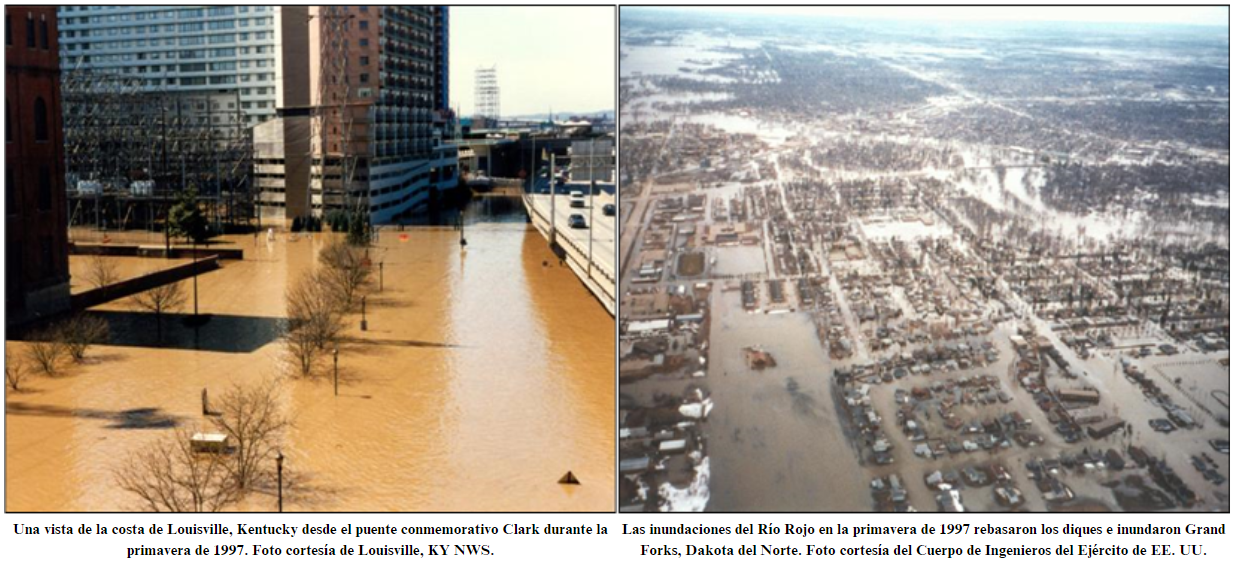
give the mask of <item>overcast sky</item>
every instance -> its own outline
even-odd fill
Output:
[[[1205,7],[1162,7],[1140,6],[1076,7],[1045,6],[1031,7],[954,7],[899,6],[895,7],[717,7],[708,10],[789,14],[806,14],[837,17],[878,18],[915,20],[970,21],[1056,21],[1159,24],[1184,24],[1229,27],[1229,11],[1227,6]]]
[[[481,7],[451,6],[450,11],[450,59],[451,105],[465,117],[474,111],[474,74],[478,67],[496,65],[501,95],[502,116],[510,116],[555,111],[589,112],[614,109],[616,93],[616,11],[612,6],[590,7]]]

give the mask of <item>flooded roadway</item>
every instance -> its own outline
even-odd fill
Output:
[[[802,313],[771,315],[745,312],[738,292],[719,292],[712,298],[711,367],[707,381],[717,408],[705,426],[709,437],[712,475],[709,511],[856,511],[870,508],[867,471],[859,465],[841,424],[833,396],[832,364],[816,338],[813,323]],[[751,346],[764,346],[775,358],[778,366],[760,371],[747,369],[742,349]],[[788,387],[789,377],[797,384],[795,392]]]
[[[285,398],[296,427],[284,444],[286,470],[299,480],[284,506],[289,510],[612,510],[614,477],[614,320],[566,268],[561,266],[532,227],[505,217],[468,213],[467,252],[459,252],[458,231],[431,227],[384,231],[371,252],[374,263],[384,262],[384,293],[371,290],[367,305],[368,332],[358,332],[359,314],[349,316],[346,337],[340,345],[340,396],[335,398],[330,378],[284,380]],[[200,423],[200,390],[222,391],[233,381],[258,380],[282,374],[286,356],[273,331],[285,317],[284,288],[310,266],[330,235],[320,234],[291,241],[282,233],[274,243],[236,236],[230,245],[245,247],[246,259],[199,277],[201,310],[215,315],[195,339],[179,324],[172,324],[171,347],[105,346],[92,349],[85,365],[71,366],[59,377],[34,376],[27,391],[6,394],[7,511],[133,510],[137,503],[113,483],[111,471],[131,451],[168,433],[165,424],[193,427]],[[126,301],[116,301],[95,309],[113,321],[135,316]],[[240,504],[242,510],[273,510],[272,494],[255,493]],[[139,408],[157,416],[150,426],[133,426],[125,416]],[[583,485],[563,488],[555,481],[571,469]],[[329,374],[328,356],[318,366]]]

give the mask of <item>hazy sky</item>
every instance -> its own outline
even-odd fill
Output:
[[[477,67],[496,65],[501,95],[502,116],[549,112],[550,105],[554,111],[588,112],[615,109],[616,85],[616,11],[612,6],[590,7],[481,7],[451,6],[450,11],[451,106],[467,117],[474,111],[474,74]]]
[[[788,14],[805,14],[838,17],[877,18],[917,20],[975,21],[1061,21],[1084,22],[1206,25],[1228,27],[1229,11],[1227,6],[1207,7],[1154,7],[1144,6],[1074,7],[943,7],[909,6],[905,7],[788,7],[778,8],[756,7],[717,7],[710,10]]]

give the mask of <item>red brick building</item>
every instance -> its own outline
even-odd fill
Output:
[[[56,6],[18,6],[6,5],[5,10],[6,101],[5,131],[5,296],[6,324],[20,322],[66,309],[69,305],[69,282],[67,230],[67,197],[65,188],[64,153],[56,17]]]

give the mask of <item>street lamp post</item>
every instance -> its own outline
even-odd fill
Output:
[[[366,296],[362,296],[361,301],[362,306],[362,310],[361,331],[367,331],[366,308]]]
[[[555,216],[556,188],[555,165],[555,155],[550,153],[550,167],[548,176],[550,203],[550,244],[556,243]]]
[[[590,185],[588,231],[588,277],[591,277],[592,266],[594,262],[593,251],[594,227],[594,200],[596,188],[596,183],[593,176],[590,180]],[[590,174],[590,166],[589,168],[589,176]]]
[[[282,488],[283,486],[282,477],[284,456],[280,449],[276,456],[278,483],[278,512],[283,512],[283,501]]]
[[[339,352],[336,346],[333,350],[334,388],[334,394],[337,398],[338,394],[338,358]]]
[[[379,261],[379,292],[384,291],[384,261]]]
[[[198,294],[197,271],[197,241],[195,236],[193,237],[193,275],[194,297],[194,321],[197,321],[199,317],[198,306]]]

